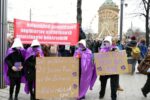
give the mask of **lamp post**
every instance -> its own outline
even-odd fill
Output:
[[[0,0],[0,88],[4,88],[5,87],[4,80],[4,75],[3,71],[4,67],[4,58],[6,53],[7,43],[6,39],[7,29],[7,0]]]
[[[29,15],[30,23],[32,20],[32,9],[30,7],[30,11]]]
[[[123,12],[124,0],[121,0],[120,7],[120,41],[122,41],[122,37],[123,27]]]

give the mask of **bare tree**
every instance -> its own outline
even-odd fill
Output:
[[[77,23],[81,24],[80,25],[80,30],[79,39],[85,39],[86,37],[85,33],[82,31],[82,0],[77,0]]]
[[[146,36],[146,45],[149,46],[149,18],[150,14],[149,16],[150,4],[150,0],[142,0],[141,3],[142,3],[144,8],[144,12],[139,14],[142,15],[145,17],[145,25],[146,33],[145,38]]]
[[[138,2],[141,4],[137,5],[137,6],[135,10],[133,11],[136,12],[131,14],[135,16],[132,17],[143,16],[145,19],[145,30],[146,34],[145,35],[146,41],[146,45],[149,46],[149,31],[150,33],[149,28],[149,20],[150,14],[149,16],[150,4],[150,0],[136,0],[135,4],[136,3]]]
[[[77,23],[81,24],[79,25],[82,26],[82,9],[81,4],[82,6],[82,0],[77,0]]]

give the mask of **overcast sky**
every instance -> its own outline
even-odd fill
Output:
[[[51,23],[55,22],[60,23],[76,23],[76,6],[77,0],[8,0],[8,19],[9,21],[13,21],[14,18],[25,20],[29,20],[30,18],[30,7],[32,10],[32,21],[46,22]],[[98,11],[99,7],[103,4],[105,0],[82,0],[82,9],[83,25],[84,30],[88,30],[91,29],[92,31],[97,33],[98,29]],[[134,13],[138,11],[139,6],[139,2],[137,2],[141,0],[125,0],[125,3],[129,4],[128,5],[128,7],[124,7],[124,20],[123,31],[126,32],[131,26],[131,21],[133,25],[133,27],[139,28],[142,30],[144,30],[144,25],[145,25],[144,21],[145,21],[143,17],[133,17],[132,13]],[[120,0],[113,0],[116,4],[120,6]]]

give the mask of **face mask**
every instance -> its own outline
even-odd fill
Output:
[[[84,45],[83,44],[79,44],[79,48],[84,49],[85,49]]]
[[[105,48],[106,47],[110,47],[110,43],[104,43]]]

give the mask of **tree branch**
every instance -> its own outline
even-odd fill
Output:
[[[142,0],[145,10],[146,11],[147,10],[146,6],[147,2],[146,0]]]
[[[132,15],[138,16],[142,16],[146,17],[146,14],[142,13],[132,13]]]

